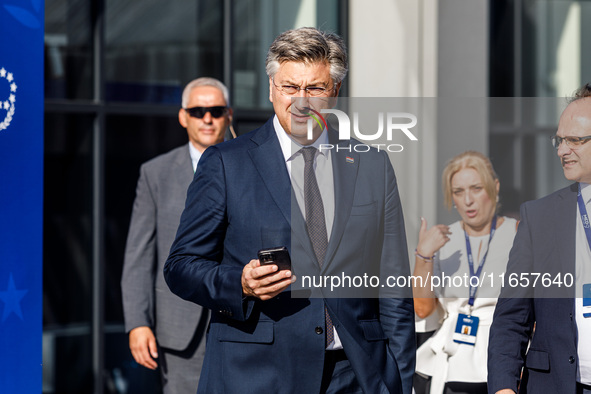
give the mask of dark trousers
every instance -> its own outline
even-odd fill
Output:
[[[478,383],[456,382],[447,382],[444,387],[443,394],[488,394],[487,383]],[[427,378],[415,374],[413,381],[414,388],[416,394],[428,394],[430,390],[431,377]],[[420,391],[416,388],[419,387]]]
[[[586,385],[579,383],[577,383],[576,386],[576,393],[579,394],[591,394],[591,387],[590,385]]]

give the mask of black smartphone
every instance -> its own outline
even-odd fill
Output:
[[[286,247],[274,247],[276,248],[263,249],[258,251],[258,258],[261,265],[265,265],[274,264],[278,266],[279,270],[291,270],[291,261],[289,253]]]

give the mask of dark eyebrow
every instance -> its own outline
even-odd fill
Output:
[[[307,85],[306,84],[306,88],[309,87],[320,87],[325,88],[330,85],[328,84],[330,83],[325,84],[324,82],[318,81],[319,82],[314,82]],[[281,81],[281,85],[285,85],[296,86],[300,87],[302,86],[298,84],[289,80],[286,81],[282,82]]]

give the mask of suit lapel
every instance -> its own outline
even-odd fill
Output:
[[[334,219],[331,234],[323,267],[323,271],[329,266],[336,253],[348,221],[350,214],[355,192],[355,188],[360,160],[360,156],[357,152],[341,149],[338,151],[335,149],[331,151],[331,157],[334,182],[334,190],[335,206]],[[351,145],[351,141],[338,141],[335,133],[329,131],[329,140],[330,144],[344,148]]]
[[[554,223],[550,225],[556,226],[557,241],[557,245],[559,252],[558,256],[565,256],[561,258],[562,272],[567,273],[575,273],[576,255],[576,226],[577,200],[578,184],[575,183],[556,196],[558,200],[556,206]]]
[[[175,173],[179,174],[181,175],[173,177],[177,180],[180,188],[186,192],[187,187],[191,182],[194,176],[194,174],[192,166],[192,162],[188,145],[181,148],[175,158],[175,164],[176,168]]]
[[[272,198],[289,224],[291,225],[291,185],[281,148],[273,127],[272,117],[260,130],[251,137],[256,146],[249,150],[249,154],[266,187],[269,194]]]
[[[269,193],[292,228],[292,236],[297,237],[312,260],[316,260],[303,216],[295,198],[285,164],[284,158],[271,119],[251,138],[256,146],[248,151],[256,168],[263,180]],[[334,181],[335,208],[333,225],[322,271],[325,270],[336,253],[339,244],[344,232],[352,207],[360,158],[357,152],[341,149],[338,153],[335,149],[331,151],[331,158]],[[329,143],[344,148],[350,145],[350,141],[338,141],[338,137],[335,132],[329,131]]]
[[[256,146],[248,151],[255,167],[262,178],[269,193],[279,208],[289,225],[292,239],[297,239],[312,262],[317,262],[307,230],[306,224],[296,199],[287,170],[280,144],[275,132],[272,119],[256,134],[252,136],[252,140]],[[309,272],[316,273],[318,269],[318,264],[313,265],[302,268],[302,272]],[[304,263],[298,260],[298,264]]]
[[[557,197],[558,200],[556,212],[557,236],[559,256],[565,256],[561,261],[561,273],[572,273],[576,279],[576,236],[577,214],[577,203],[578,183],[576,183],[565,189]],[[568,305],[574,316],[575,311],[574,294],[576,291],[573,287],[573,297],[568,297],[564,300]],[[578,332],[573,318],[571,326],[575,345],[578,341]]]

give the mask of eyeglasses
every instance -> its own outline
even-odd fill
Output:
[[[309,96],[316,97],[325,95],[329,92],[333,90],[332,88],[328,88],[317,86],[310,86],[303,88],[298,86],[292,85],[276,85],[272,79],[274,85],[279,91],[288,96],[293,96],[297,94],[303,89]]]
[[[559,149],[559,147],[564,140],[565,144],[572,149],[576,149],[581,147],[584,144],[591,139],[591,136],[587,136],[579,137],[572,136],[560,137],[555,135],[550,138],[552,144],[555,149]]]
[[[184,108],[185,111],[192,117],[200,119],[204,117],[207,112],[209,112],[213,118],[219,118],[225,115],[227,112],[228,106],[213,106],[211,107],[200,107]]]

